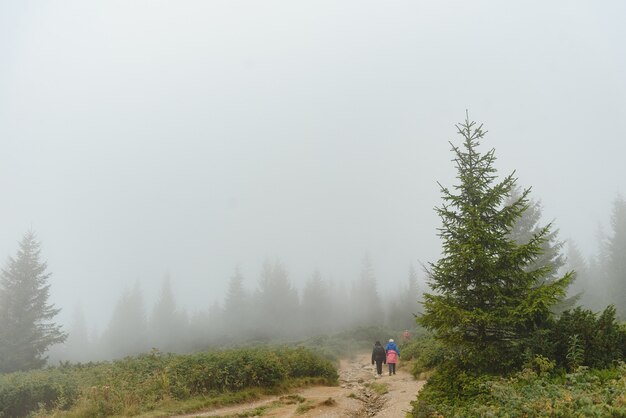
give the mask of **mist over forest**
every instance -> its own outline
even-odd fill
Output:
[[[468,111],[472,120],[483,121],[489,132],[482,146],[496,149],[499,173],[514,173],[521,190],[530,187],[531,208],[517,239],[551,222],[553,232],[544,251],[561,273],[576,270],[566,300],[599,311],[612,302],[620,319],[626,320],[626,275],[625,132],[626,98],[625,4],[615,0],[593,8],[590,3],[561,1],[496,4],[487,1],[434,3],[401,1],[388,4],[366,1],[295,3],[276,2],[189,2],[165,7],[149,2],[21,2],[0,3],[0,185],[5,199],[0,208],[0,253],[6,271],[31,231],[46,267],[50,309],[68,340],[50,347],[50,363],[117,358],[153,349],[182,352],[249,341],[294,340],[360,326],[383,325],[399,330],[414,327],[422,293],[429,290],[424,269],[441,256],[440,223],[434,208],[440,204],[440,186],[456,183],[449,141],[454,141],[455,125]]]

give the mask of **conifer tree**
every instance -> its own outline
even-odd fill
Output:
[[[606,262],[606,273],[608,277],[610,294],[612,303],[617,307],[618,314],[622,319],[626,318],[626,214],[626,200],[619,196],[613,201],[613,208],[611,216],[611,232],[605,241],[606,253],[605,264]]]
[[[250,320],[250,298],[243,284],[244,280],[238,267],[236,267],[233,276],[229,278],[228,288],[224,303],[223,321],[225,337],[230,340],[240,339],[246,336],[251,329]]]
[[[148,324],[142,295],[139,284],[137,282],[133,289],[124,291],[116,305],[107,329],[103,335],[103,342],[108,352],[106,353],[107,357],[115,359],[146,352],[151,349],[148,338]]]
[[[351,298],[351,304],[353,311],[353,315],[356,325],[364,325],[368,326],[375,325],[381,325],[385,322],[385,318],[380,297],[378,291],[377,281],[374,273],[373,264],[369,255],[366,254],[363,259],[359,280],[353,284]]]
[[[77,304],[74,309],[73,318],[68,337],[65,345],[64,360],[68,360],[76,362],[85,362],[90,360],[94,360],[91,343],[83,310],[80,304]]]
[[[558,239],[559,229],[552,229],[546,235],[541,247],[541,251],[532,263],[526,267],[527,271],[541,267],[546,267],[552,271],[539,279],[542,281],[547,281],[551,282],[558,279],[560,269],[566,264],[566,259],[563,253],[564,242]],[[541,224],[542,210],[543,212],[541,201],[528,198],[527,207],[514,224],[509,235],[519,244],[523,244],[528,242],[532,239],[534,235],[539,233],[543,227]],[[564,298],[554,306],[554,313],[560,313],[568,309],[573,308],[581,296],[580,293],[576,293]],[[506,205],[510,205],[522,197],[523,192],[520,187],[516,185],[512,189],[510,194],[506,200]],[[572,278],[572,283],[575,279],[575,274]]]
[[[188,326],[186,319],[183,313],[177,309],[176,302],[171,287],[171,281],[168,273],[163,280],[161,290],[161,294],[153,309],[148,325],[150,334],[151,347],[156,348],[164,352],[180,352],[184,351],[185,334]]]
[[[320,272],[316,270],[306,283],[302,295],[302,314],[303,332],[307,335],[317,335],[330,332],[333,324],[333,308],[328,285],[322,278]]]
[[[419,291],[417,273],[412,263],[409,268],[408,281],[407,285],[403,288],[401,293],[395,299],[395,303],[390,304],[388,323],[390,327],[397,330],[410,329],[414,328],[416,324],[415,319],[419,309]]]
[[[478,148],[485,134],[482,127],[467,118],[464,122],[456,126],[463,139],[462,147],[451,144],[459,182],[452,190],[440,185],[444,204],[436,210],[443,223],[438,232],[442,242],[442,258],[429,265],[429,283],[434,292],[424,294],[424,313],[419,319],[420,323],[433,331],[450,351],[459,367],[476,371],[492,372],[505,370],[516,365],[535,333],[551,317],[551,308],[564,296],[566,287],[571,279],[571,272],[551,282],[543,280],[553,270],[548,266],[527,269],[541,254],[543,244],[550,235],[550,224],[536,232],[527,243],[519,244],[510,236],[513,226],[527,208],[529,188],[518,199],[506,206],[505,202],[517,182],[512,174],[497,182],[494,148],[483,154]]]
[[[64,342],[67,337],[61,326],[51,321],[61,311],[48,302],[50,285],[48,281],[51,274],[46,272],[47,263],[40,261],[40,244],[31,230],[25,235],[20,243],[16,258],[9,257],[7,265],[0,274],[0,372],[8,372],[38,368],[44,365],[46,361],[44,354],[50,346]]]
[[[284,266],[277,259],[273,264],[267,259],[263,265],[256,298],[257,310],[255,336],[263,338],[272,337],[282,337],[294,334],[300,326],[300,304],[298,294],[292,283]]]

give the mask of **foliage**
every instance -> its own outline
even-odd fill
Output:
[[[551,308],[565,295],[565,290],[572,277],[570,273],[551,282],[543,280],[553,271],[550,266],[528,269],[542,252],[542,245],[550,235],[550,226],[542,228],[525,243],[516,243],[510,235],[513,226],[527,208],[529,190],[524,191],[520,198],[507,205],[503,203],[517,182],[511,174],[496,184],[496,175],[494,149],[482,155],[477,149],[485,133],[481,127],[467,119],[457,127],[464,141],[462,148],[452,145],[460,184],[454,187],[454,192],[442,186],[444,204],[436,210],[443,224],[439,231],[443,244],[443,257],[436,263],[430,263],[429,278],[433,293],[424,294],[424,313],[417,321],[434,332],[454,357],[455,366],[465,370],[492,372],[510,370],[521,363],[524,350],[538,328],[551,317]]]
[[[50,346],[64,341],[68,337],[57,324],[51,321],[61,311],[48,302],[50,285],[48,281],[51,274],[46,272],[47,263],[40,261],[40,244],[36,239],[35,234],[31,231],[26,234],[21,241],[15,258],[9,257],[7,265],[0,273],[0,373],[39,368],[45,364],[46,358],[42,356]]]
[[[433,369],[442,364],[446,357],[446,348],[441,342],[429,334],[415,338],[409,342],[400,345],[400,349],[402,354],[402,361],[412,363],[411,370],[412,374],[417,377],[422,373]]]
[[[582,369],[574,373],[563,375],[550,373],[550,364],[553,368],[555,364],[541,357],[539,362],[545,370],[542,374],[535,369],[527,368],[511,377],[475,378],[471,385],[480,389],[475,395],[461,398],[452,398],[445,396],[439,391],[440,387],[430,381],[424,387],[413,404],[412,417],[428,417],[437,416],[470,418],[475,417],[568,417],[572,416],[589,417],[626,417],[626,365],[622,362],[616,367],[600,370],[592,370]]]
[[[0,374],[0,417],[13,417],[26,416],[40,405],[48,408],[57,407],[71,407],[78,395],[78,384],[66,370],[60,369],[49,369],[26,372],[18,372],[7,374]]]
[[[48,409],[53,407],[59,410],[80,410],[82,415],[94,416],[126,415],[152,410],[164,403],[196,397],[215,397],[221,394],[234,393],[251,388],[276,388],[294,379],[318,378],[328,382],[336,382],[337,374],[333,364],[303,348],[278,348],[274,349],[241,349],[203,352],[190,355],[163,355],[157,351],[137,357],[130,357],[110,363],[64,364],[59,367],[35,372],[0,375],[0,416],[24,416],[42,406]]]
[[[325,335],[315,336],[298,343],[299,346],[303,346],[325,358],[335,361],[341,357],[348,357],[363,351],[371,350],[373,343],[377,340],[384,340],[387,336],[391,336],[397,333],[384,327],[376,326],[369,326],[365,327],[358,327],[330,335]]]
[[[578,351],[576,365],[582,365],[594,368],[603,368],[611,366],[617,361],[623,359],[626,354],[626,330],[618,324],[614,307],[610,304],[599,316],[593,312],[579,307],[573,310],[564,312],[555,324],[548,338],[554,346],[554,353],[547,353],[555,359],[560,366],[572,365],[573,350]],[[573,348],[574,340],[577,348]]]

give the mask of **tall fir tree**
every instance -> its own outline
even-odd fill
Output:
[[[68,360],[76,362],[84,362],[94,360],[94,357],[92,351],[92,347],[83,310],[80,304],[77,304],[74,309],[72,324],[70,328],[68,337],[65,345],[65,356],[64,360]]]
[[[428,272],[431,287],[434,292],[424,294],[424,314],[418,319],[421,324],[432,330],[453,355],[454,362],[462,369],[486,372],[499,372],[517,365],[536,332],[551,316],[551,309],[564,296],[566,288],[571,279],[571,272],[551,282],[544,280],[553,271],[549,265],[528,270],[537,259],[550,232],[549,226],[543,228],[533,235],[527,243],[518,244],[510,235],[514,225],[528,207],[528,190],[524,191],[520,198],[508,205],[504,204],[517,181],[512,174],[497,182],[494,148],[483,154],[478,149],[485,134],[482,127],[467,118],[464,122],[456,126],[463,139],[462,147],[451,144],[459,183],[452,190],[440,185],[444,204],[436,210],[443,223],[438,232],[442,242],[442,258],[435,263],[430,263]]]
[[[370,257],[367,253],[363,258],[361,271],[359,279],[353,284],[351,298],[351,306],[353,310],[353,317],[356,325],[364,325],[368,326],[375,325],[383,325],[385,321],[385,317],[378,289],[376,277],[374,273],[373,264]]]
[[[231,341],[245,339],[251,330],[251,325],[250,320],[251,316],[250,307],[250,298],[244,286],[244,278],[241,273],[238,265],[229,281],[223,309],[223,321],[225,338]]]
[[[580,304],[586,308],[595,311],[601,311],[606,308],[607,300],[607,286],[602,280],[604,275],[598,274],[594,259],[587,260],[573,240],[568,240],[567,247],[567,261],[566,263],[567,269],[575,272],[575,279],[568,290],[568,296],[580,295]]]
[[[9,257],[7,264],[0,274],[0,372],[8,372],[38,368],[46,363],[45,351],[52,345],[64,342],[67,335],[58,324],[54,323],[53,318],[61,311],[48,302],[51,285],[47,282],[52,274],[46,272],[47,266],[46,262],[40,260],[40,245],[33,231],[29,231],[21,241],[15,258]]]
[[[620,196],[614,199],[611,217],[611,233],[605,240],[606,256],[605,260],[606,266],[606,273],[608,277],[608,285],[610,290],[611,302],[617,307],[617,312],[621,319],[626,319],[626,201]]]
[[[256,296],[257,314],[255,319],[256,325],[254,335],[261,338],[274,337],[283,337],[294,334],[300,330],[300,307],[298,294],[292,283],[284,266],[277,260],[273,263],[266,259],[263,266]]]
[[[165,352],[183,352],[185,348],[184,346],[188,325],[185,315],[177,309],[175,299],[171,287],[171,280],[168,273],[162,281],[161,294],[152,311],[148,324],[151,346]]]
[[[328,333],[332,330],[334,313],[328,284],[323,280],[319,271],[315,271],[311,277],[306,282],[302,295],[301,310],[302,308],[302,322],[303,326],[302,333],[305,335],[318,335],[324,333]]]
[[[558,279],[561,268],[565,266],[566,260],[563,251],[565,243],[558,238],[559,230],[555,228],[550,230],[545,236],[542,244],[540,253],[533,262],[526,267],[527,271],[541,267],[550,268],[550,272],[539,280],[551,282]],[[526,209],[513,225],[510,234],[517,244],[524,244],[528,242],[546,226],[541,225],[541,220],[543,209],[541,201],[529,199],[526,204]],[[554,313],[560,313],[565,310],[573,308],[581,297],[580,293],[575,293],[564,298],[554,306]],[[521,198],[523,194],[523,190],[517,185],[512,188],[510,194],[505,201],[505,205],[510,205]],[[572,281],[576,278],[573,276]]]
[[[116,305],[107,329],[104,333],[102,338],[105,349],[105,358],[114,359],[132,355],[136,355],[150,350],[150,346],[148,336],[148,323],[142,293],[138,282],[133,289],[124,291]]]
[[[395,303],[391,303],[388,315],[388,325],[392,328],[398,330],[407,330],[415,328],[416,324],[416,318],[419,308],[419,290],[417,273],[412,263],[409,268],[407,285],[403,288],[401,293],[395,299]]]

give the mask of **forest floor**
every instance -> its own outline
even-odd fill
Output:
[[[414,400],[425,381],[418,381],[404,368],[398,368],[395,375],[389,376],[387,366],[383,364],[383,377],[376,377],[375,366],[371,365],[369,354],[360,354],[351,359],[345,359],[340,362],[338,386],[315,386],[298,389],[288,395],[270,396],[253,402],[179,416],[178,418],[209,417],[274,417],[328,418],[363,417],[402,418],[411,410],[410,402]]]

